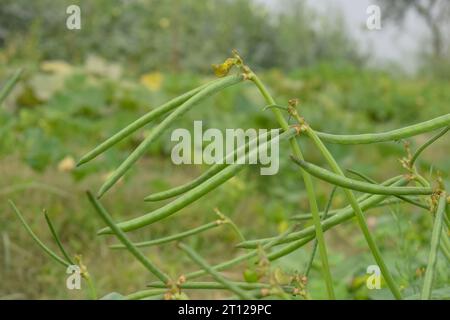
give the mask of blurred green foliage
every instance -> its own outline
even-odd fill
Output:
[[[109,64],[97,57],[94,61],[75,67],[59,61],[49,61],[42,63],[36,72],[28,72],[9,98],[5,109],[0,110],[0,120],[4,133],[0,145],[1,154],[18,152],[31,167],[37,170],[44,170],[48,165],[55,164],[67,155],[81,152],[92,147],[91,141],[100,142],[139,116],[177,95],[212,79],[207,77],[199,77],[190,73],[176,74],[154,72],[143,75],[139,80],[109,74]],[[331,64],[321,63],[285,75],[277,70],[266,72],[264,77],[281,102],[294,97],[300,98],[300,111],[317,130],[334,133],[355,132],[368,132],[386,130],[436,117],[447,112],[450,95],[447,83],[430,79],[399,79],[385,72],[367,69],[363,71],[350,64]],[[268,111],[262,112],[263,102],[252,87],[245,85],[239,88],[231,88],[207,101],[191,112],[176,125],[192,130],[193,120],[203,120],[205,126],[222,129],[234,127],[253,128],[266,128],[276,126]],[[112,167],[139,143],[148,129],[143,129],[144,134],[137,134],[106,153]],[[152,147],[151,154],[165,156],[170,153],[171,147],[165,140],[170,138],[166,136]]]
[[[188,0],[154,1],[150,0],[110,1],[73,1],[65,0],[56,2],[49,0],[32,1],[20,0],[3,0],[0,9],[0,41],[8,47],[9,58],[34,60],[49,59],[61,59],[80,63],[90,55],[95,54],[116,62],[126,63],[128,70],[143,71],[154,69],[178,71],[184,69],[203,72],[209,71],[210,63],[222,61],[224,53],[236,48],[246,57],[250,65],[265,69],[273,67],[288,69],[330,59],[361,62],[365,59],[359,55],[355,44],[345,32],[342,18],[337,12],[326,16],[318,15],[301,0],[282,0],[271,13],[268,8],[252,1],[240,0],[222,0],[204,1]],[[81,30],[69,31],[66,27],[66,8],[72,4],[79,4],[81,9]]]

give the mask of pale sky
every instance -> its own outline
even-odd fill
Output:
[[[353,35],[362,49],[368,51],[370,50],[374,57],[374,62],[381,64],[387,63],[391,61],[398,63],[406,69],[410,70],[414,69],[416,59],[420,41],[422,39],[428,35],[427,30],[422,21],[416,18],[413,14],[409,14],[402,28],[390,23],[385,25],[381,16],[382,29],[370,31],[366,28],[366,21],[368,17],[366,11],[369,6],[377,2],[373,0],[305,0],[309,5],[324,13],[328,10],[332,12],[336,10],[341,10],[345,18],[347,28]],[[270,6],[277,6],[277,0],[258,0]]]

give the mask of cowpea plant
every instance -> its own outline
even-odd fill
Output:
[[[450,129],[450,114],[400,129],[381,133],[350,135],[338,135],[316,131],[297,111],[297,99],[290,99],[286,105],[278,105],[258,76],[245,64],[237,52],[233,50],[233,55],[220,65],[212,65],[218,79],[190,91],[168,102],[144,115],[99,145],[80,159],[77,166],[92,160],[119,142],[162,115],[168,115],[154,127],[140,145],[125,159],[100,188],[96,196],[88,191],[86,196],[107,226],[97,233],[101,235],[113,234],[120,241],[111,248],[128,250],[158,280],[147,284],[148,289],[129,294],[126,299],[164,298],[168,299],[185,298],[184,290],[225,290],[233,294],[234,298],[256,299],[272,296],[284,299],[300,298],[311,299],[311,293],[307,291],[307,277],[317,250],[320,257],[324,284],[329,299],[336,299],[329,264],[324,232],[355,217],[358,225],[393,297],[397,299],[404,298],[367,225],[364,212],[372,208],[402,202],[406,202],[432,213],[434,221],[430,244],[430,251],[421,296],[422,300],[431,298],[433,281],[439,250],[450,262],[450,251],[448,205],[449,200],[441,181],[434,188],[420,173],[415,165],[421,153]],[[277,139],[270,137],[257,147],[252,141],[224,156],[220,164],[215,164],[193,181],[168,190],[147,196],[145,201],[156,201],[178,197],[157,209],[117,224],[99,201],[164,132],[191,109],[210,96],[244,82],[252,82],[261,94],[266,106],[263,110],[271,110],[282,132]],[[193,229],[158,239],[135,243],[129,239],[127,233],[146,227],[175,214],[232,178],[247,166],[244,161],[229,165],[227,160],[241,154],[243,147],[246,157],[271,147],[272,143],[280,143],[288,140],[292,160],[298,165],[299,177],[303,180],[309,201],[310,213],[293,216],[292,223],[284,232],[274,237],[246,240],[232,221],[219,212],[219,219]],[[442,128],[440,132],[401,161],[406,172],[379,183],[361,173],[350,171],[358,180],[346,176],[324,143],[345,144],[366,144],[403,139]],[[245,253],[222,263],[211,265],[192,248],[180,241],[221,225],[229,225],[238,232],[241,241],[236,247],[248,249]],[[174,242],[178,242],[178,248],[199,266],[199,270],[174,277],[169,276],[141,252],[140,248]],[[271,267],[271,262],[298,250],[313,240],[314,247],[305,272],[290,275]],[[308,136],[330,166],[331,171],[306,161],[304,151],[296,138],[300,135]],[[323,211],[319,211],[313,182],[315,178],[328,182],[334,186],[326,207]],[[227,278],[220,272],[242,263],[256,261],[257,271],[246,270],[244,275],[246,282],[235,281]],[[337,187],[344,191],[348,205],[331,211],[331,201]],[[298,221],[312,219],[313,225],[299,230]],[[215,281],[195,281],[204,276],[210,277]],[[295,119],[296,123],[290,126],[286,116]],[[229,75],[232,68],[237,69],[237,74]],[[354,191],[363,192],[362,196],[356,197]]]

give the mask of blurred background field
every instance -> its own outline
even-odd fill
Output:
[[[21,80],[0,109],[0,298],[64,299],[85,297],[85,291],[70,291],[65,288],[66,271],[48,259],[22,228],[6,201],[11,198],[23,212],[37,234],[48,243],[52,241],[41,210],[47,209],[69,251],[81,255],[95,281],[100,296],[112,291],[126,294],[145,287],[153,278],[128,253],[109,249],[114,239],[95,236],[102,224],[85,197],[85,189],[97,190],[111,171],[142,141],[152,124],[81,168],[74,168],[79,157],[139,116],[178,95],[214,78],[210,64],[222,62],[235,47],[267,84],[279,104],[295,97],[300,100],[300,111],[314,129],[332,133],[362,133],[388,130],[430,119],[450,112],[450,57],[447,19],[436,19],[441,35],[426,29],[418,52],[411,52],[417,59],[413,70],[406,70],[398,63],[377,64],[347,29],[344,16],[335,7],[327,14],[320,13],[306,1],[149,1],[33,1],[3,0],[0,6],[0,84],[19,68],[24,70]],[[291,215],[310,212],[303,183],[289,159],[289,150],[285,144],[281,149],[281,170],[276,176],[260,176],[258,168],[252,167],[171,218],[131,235],[136,240],[161,237],[214,220],[216,207],[233,219],[248,239],[278,234],[289,227]],[[393,205],[366,212],[367,220],[392,270],[408,296],[419,292],[427,257],[432,221],[429,213],[409,205]],[[144,196],[191,180],[205,170],[206,166],[174,166],[170,160],[171,144],[169,130],[105,198],[103,202],[118,221],[158,208],[161,203],[143,203]],[[385,289],[369,291],[365,288],[366,267],[374,262],[359,230],[353,220],[326,233],[337,296],[350,299],[391,297]],[[203,120],[204,126],[218,128],[276,128],[271,112],[262,110],[265,103],[252,85],[245,84],[228,89],[204,102],[177,123],[176,127],[192,128],[193,120]],[[403,141],[361,146],[329,146],[343,168],[359,170],[379,181],[405,172],[398,160],[406,155]],[[210,263],[217,263],[237,255],[244,250],[233,248],[240,238],[225,225],[188,240]],[[425,152],[418,166],[424,175],[434,181],[438,172],[450,188],[449,139],[444,137]],[[180,275],[196,267],[171,244],[144,250],[147,255],[172,275]],[[309,245],[277,262],[283,270],[303,272],[311,250]],[[65,7],[78,2],[82,11],[82,29],[75,31],[65,28]],[[307,287],[314,298],[326,298],[319,265],[314,265]],[[448,294],[450,275],[448,264],[440,258],[435,286]],[[308,161],[323,164],[323,160],[307,139],[300,139]],[[325,207],[331,186],[315,179],[320,206]],[[203,293],[187,292],[191,298],[224,298],[221,292]],[[245,264],[224,274],[241,281]],[[408,141],[413,150],[431,135],[423,135]],[[333,202],[333,209],[342,206],[345,200],[340,190]],[[415,12],[416,7],[406,4],[396,12]],[[450,12],[446,1],[437,1],[440,11]],[[402,17],[398,14],[388,18],[389,23],[400,24]],[[427,8],[428,1],[416,1]],[[436,48],[436,37],[442,43]],[[429,7],[433,15],[437,7]]]

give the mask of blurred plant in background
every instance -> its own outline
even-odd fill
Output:
[[[275,67],[287,70],[325,60],[344,60],[356,62],[363,62],[354,43],[345,32],[341,17],[337,12],[325,17],[318,15],[302,1],[284,0],[279,2],[279,10],[273,12],[251,1],[237,0],[197,1],[193,0],[155,1],[150,0],[132,1],[57,1],[40,0],[31,2],[20,0],[4,0],[0,8],[0,41],[6,48],[7,59],[61,59],[77,63],[83,62],[90,55],[95,54],[109,60],[127,64],[129,69],[139,72],[155,69],[163,71],[176,71],[185,70],[207,72],[210,61],[220,61],[224,52],[229,51],[230,45],[251,58],[251,64],[265,69]],[[82,30],[70,33],[65,27],[65,8],[71,4],[78,4],[82,8]]]

